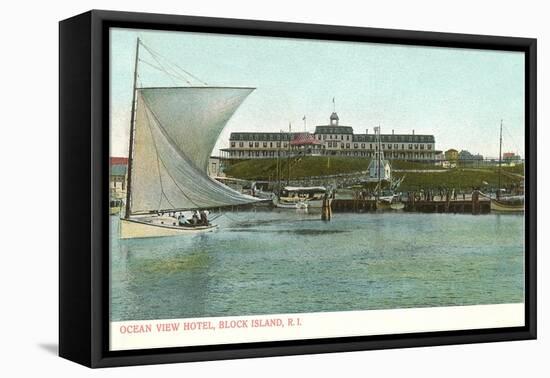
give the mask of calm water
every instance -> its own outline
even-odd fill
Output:
[[[217,231],[201,235],[150,239],[118,240],[118,217],[111,217],[112,226],[111,317],[112,321],[127,320],[355,310],[522,302],[524,290],[523,239],[523,215],[467,215],[384,213],[353,214],[335,213],[332,222],[323,223],[318,214],[306,214],[283,210],[229,213],[214,221],[221,226]]]

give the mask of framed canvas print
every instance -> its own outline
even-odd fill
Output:
[[[91,367],[97,367],[526,339],[536,338],[536,41],[532,39],[101,11],[92,11],[60,22],[60,356]]]

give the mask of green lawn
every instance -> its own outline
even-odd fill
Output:
[[[493,188],[498,188],[498,170],[492,169],[470,169],[456,168],[443,172],[433,173],[423,172],[419,173],[395,173],[393,177],[400,177],[404,174],[407,175],[400,188],[404,191],[426,189],[449,188],[469,190],[473,188],[478,188],[483,189],[488,187]],[[501,186],[506,187],[519,184],[522,180],[520,177],[501,175]]]
[[[290,160],[290,177],[293,179],[314,176],[330,175],[363,171],[367,169],[369,164],[369,160],[365,158],[343,157],[315,157],[309,156]],[[245,160],[234,163],[225,169],[225,173],[230,176],[242,179],[259,180],[276,179],[277,159],[256,159],[254,160]],[[286,179],[288,172],[288,160],[284,158],[280,160],[282,177]]]

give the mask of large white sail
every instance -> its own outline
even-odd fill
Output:
[[[244,195],[208,177],[206,171],[210,154],[222,129],[233,114],[253,89],[248,88],[180,87],[178,88],[143,88],[137,90],[137,110],[135,120],[134,153],[132,158],[130,209],[130,214],[140,214],[164,210],[210,208],[250,203],[258,201],[253,197]]]

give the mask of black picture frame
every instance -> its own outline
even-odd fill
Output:
[[[536,106],[536,39],[320,25],[106,11],[94,10],[59,22],[59,158],[59,204],[59,356],[90,367],[100,367],[287,355],[334,352],[532,339],[536,338]],[[517,51],[525,52],[525,173],[526,181],[525,248],[525,326],[521,327],[319,339],[136,350],[130,351],[108,351],[109,226],[108,221],[109,137],[109,31],[111,27],[131,28],[329,40]]]

